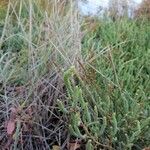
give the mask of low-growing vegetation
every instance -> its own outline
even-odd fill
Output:
[[[146,16],[142,17],[137,15],[134,19],[123,17],[114,21],[108,18],[99,19],[90,17],[81,17],[77,10],[76,10],[72,1],[56,1],[50,0],[43,3],[39,0],[19,1],[13,0],[0,7],[0,149],[26,150],[35,149],[43,150],[48,149],[56,150],[60,149],[65,150],[98,150],[102,149],[107,150],[141,150],[150,146],[150,78],[150,31],[149,20]]]

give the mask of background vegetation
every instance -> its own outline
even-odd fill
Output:
[[[5,4],[1,0],[0,15],[0,149],[37,149],[41,150],[48,149],[56,150],[61,149],[75,150],[80,149],[92,150],[97,149],[114,150],[131,149],[140,150],[149,146],[150,142],[150,97],[149,93],[150,89],[150,41],[149,11],[144,11],[149,2],[145,0],[139,9],[135,11],[135,15],[133,19],[124,16],[118,17],[110,16],[106,18],[99,19],[90,17],[81,17],[78,12],[73,1],[48,1],[32,0],[26,1],[22,0],[18,1],[13,0]]]

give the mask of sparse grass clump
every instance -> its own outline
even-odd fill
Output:
[[[26,1],[22,0],[18,1],[15,0],[8,3],[8,7],[5,14],[0,21],[0,119],[0,149],[54,149],[55,146],[69,150],[76,145],[81,149],[93,150],[96,149],[115,149],[119,150],[126,149],[142,149],[149,146],[150,120],[150,97],[149,93],[150,89],[150,60],[150,28],[147,20],[140,23],[135,20],[123,19],[115,22],[104,20],[92,22],[92,26],[90,29],[86,21],[80,19],[72,1],[49,1],[46,3],[40,3],[43,1],[36,1],[32,0]]]

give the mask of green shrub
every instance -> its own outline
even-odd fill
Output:
[[[85,95],[85,89],[81,81],[81,85],[75,86],[73,80],[73,78],[76,74],[75,68],[72,67],[64,73],[64,80],[67,92],[68,98],[68,102],[66,106],[62,102],[58,100],[59,107],[61,111],[65,114],[67,114],[69,118],[68,127],[71,135],[82,140],[86,141],[91,140],[90,145],[96,149],[105,148],[125,149],[129,149],[140,146],[138,143],[139,140],[144,141],[146,146],[146,139],[148,143],[149,138],[146,134],[149,130],[150,119],[149,114],[149,107],[144,106],[139,102],[131,97],[129,93],[124,91],[120,91],[116,86],[113,93],[110,94],[106,91],[101,90],[95,91],[90,88],[89,89],[92,93],[91,98],[87,98],[87,92]],[[94,99],[92,102],[92,95]],[[89,145],[89,142],[86,143]]]

